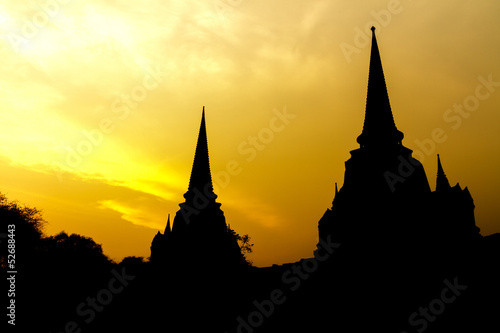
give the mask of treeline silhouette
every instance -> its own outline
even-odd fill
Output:
[[[2,226],[1,233],[7,233],[7,225],[15,225],[15,268],[17,272],[15,293],[16,315],[15,326],[19,329],[29,328],[41,332],[48,331],[57,326],[62,318],[70,318],[74,316],[74,307],[80,302],[105,283],[112,267],[118,265],[104,255],[101,246],[97,244],[90,238],[75,234],[69,235],[63,231],[53,236],[45,236],[44,231],[44,226],[46,222],[42,217],[40,210],[22,205],[16,202],[10,201],[4,195],[0,193],[0,219]],[[0,257],[0,265],[4,275],[8,271],[7,240],[4,236],[2,240],[2,249]],[[6,284],[1,292],[9,289]]]
[[[148,258],[130,256],[117,263],[104,254],[101,245],[96,243],[92,238],[64,232],[49,236],[44,233],[45,222],[39,209],[22,205],[15,201],[9,201],[6,196],[0,193],[1,248],[0,268],[4,277],[9,270],[7,233],[8,225],[15,225],[15,268],[17,272],[15,282],[15,326],[8,325],[20,331],[49,332],[108,332],[113,331],[132,332],[155,328],[168,318],[166,326],[189,327],[194,323],[201,328],[207,324],[199,320],[193,321],[195,313],[210,313],[221,299],[220,288],[227,289],[231,281],[223,281],[217,272],[200,272],[194,267],[189,268],[190,275],[185,272],[176,275],[165,267],[152,268]],[[242,255],[252,252],[249,235],[241,236],[229,227],[229,232],[241,243]],[[9,280],[3,279],[2,293],[9,290]],[[242,295],[233,294],[234,302]],[[10,304],[5,299],[3,310]],[[224,303],[229,308],[235,304]],[[203,302],[208,296],[211,302]]]

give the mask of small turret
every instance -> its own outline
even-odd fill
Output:
[[[170,214],[168,214],[167,224],[165,229],[164,234],[166,236],[170,234],[171,232],[170,216]]]
[[[451,187],[447,178],[447,177],[444,172],[440,159],[439,154],[437,154],[437,161],[438,165],[437,170],[436,191],[442,191],[449,190]]]

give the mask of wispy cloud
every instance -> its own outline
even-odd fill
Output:
[[[99,201],[99,208],[104,209],[110,209],[120,213],[123,219],[137,225],[155,229],[165,229],[165,223],[158,219],[158,215],[151,212],[153,209],[157,209],[157,207],[153,206],[150,201],[143,197],[138,197],[131,201],[127,202],[121,202],[114,200],[107,200]],[[159,202],[155,203],[159,205]]]

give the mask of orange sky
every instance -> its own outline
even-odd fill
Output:
[[[468,186],[475,201],[477,224],[485,235],[500,231],[499,179],[500,117],[500,34],[500,1],[287,1],[221,0],[200,2],[190,1],[94,1],[47,0],[38,2],[24,1],[0,5],[0,102],[0,191],[8,197],[42,209],[48,224],[46,232],[51,235],[63,230],[88,236],[101,243],[106,254],[117,260],[129,255],[149,256],[149,247],[154,234],[165,227],[167,213],[175,214],[187,188],[203,104],[205,108],[212,172],[216,190],[228,223],[240,234],[249,233],[255,246],[250,259],[258,266],[294,261],[312,255],[317,239],[317,222],[333,200],[334,182],[343,183],[344,164],[362,129],[367,83],[371,24],[375,26],[393,112],[398,129],[405,133],[404,143],[424,165],[431,186],[435,187],[436,153],[439,153],[450,182]]]

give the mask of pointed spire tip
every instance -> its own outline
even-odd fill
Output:
[[[437,174],[436,187],[436,191],[438,191],[451,188],[447,177],[444,171],[441,163],[439,154],[437,154]]]
[[[195,195],[189,191],[191,191],[196,188],[199,190],[206,190],[213,192],[212,180],[210,171],[208,147],[205,118],[204,106],[198,136],[193,163],[190,180],[188,188],[188,192],[185,193],[184,197]]]
[[[357,141],[361,147],[371,146],[390,145],[396,144],[401,145],[404,134],[397,129],[392,112],[389,99],[378,46],[375,34],[375,27],[372,25],[372,41],[369,66],[367,97],[366,101],[365,118],[362,133],[358,136]]]

